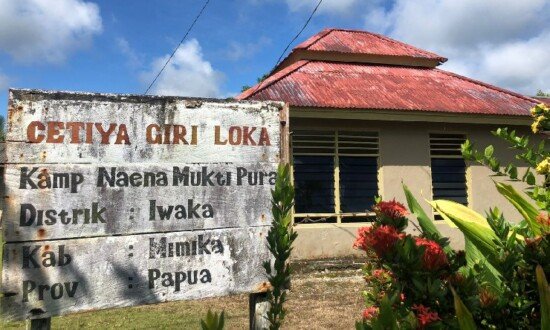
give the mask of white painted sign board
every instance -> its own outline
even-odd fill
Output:
[[[262,262],[271,258],[264,239],[270,226],[270,190],[274,184],[285,141],[286,107],[276,102],[243,102],[167,97],[10,90],[7,139],[3,149],[2,220],[4,243],[2,281],[2,314],[5,320],[41,318],[81,311],[214,296],[266,290],[266,281]]]

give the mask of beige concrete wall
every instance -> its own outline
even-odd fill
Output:
[[[296,227],[298,235],[292,256],[295,259],[314,259],[338,257],[339,256],[360,255],[360,253],[352,248],[358,229],[366,224],[359,225],[355,224],[345,225],[323,224],[312,224],[310,225],[300,225]]]
[[[498,126],[485,125],[408,122],[401,122],[330,120],[295,118],[291,120],[291,129],[353,129],[379,131],[380,146],[379,193],[385,199],[395,198],[406,205],[406,200],[402,189],[401,182],[405,183],[415,195],[428,214],[433,214],[425,199],[432,200],[432,194],[429,145],[429,133],[463,133],[481,150],[491,143],[495,146],[495,156],[499,157],[504,165],[510,162],[521,165],[514,157],[515,152],[507,147],[506,143],[489,133]],[[367,224],[313,224],[309,225],[297,225],[298,237],[294,257],[300,259],[342,256],[353,254],[352,246],[357,228]],[[470,207],[484,215],[489,208],[496,206],[503,211],[507,219],[518,221],[521,215],[496,191],[493,180],[506,181],[504,177],[494,177],[492,171],[482,166],[469,163],[467,173],[467,181]],[[442,221],[438,221],[437,225],[440,230],[451,238],[452,245],[456,248],[463,248],[462,234]],[[520,191],[524,188],[524,184],[509,181]],[[528,133],[528,127],[518,127],[518,131]],[[519,172],[523,173],[525,167],[519,166]],[[413,225],[409,230],[414,231]]]

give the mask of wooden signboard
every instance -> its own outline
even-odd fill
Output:
[[[267,285],[262,262],[271,258],[264,239],[270,226],[270,191],[275,182],[277,165],[286,156],[284,131],[288,113],[281,103],[240,102],[186,98],[10,90],[7,141],[3,149],[2,220],[4,242],[1,303],[3,319],[10,320],[42,318],[74,312],[186,299],[265,291]]]

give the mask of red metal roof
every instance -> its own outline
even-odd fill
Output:
[[[434,53],[426,51],[381,35],[365,31],[357,30],[333,29],[326,29],[306,40],[294,48],[294,51],[299,50],[362,54],[409,57],[416,58],[423,58],[437,60],[444,63],[447,59]]]
[[[295,107],[347,108],[352,109],[385,109],[473,114],[504,115],[529,115],[529,110],[537,101],[531,98],[442,70],[434,68],[395,66],[358,63],[347,63],[300,60],[275,73],[262,82],[239,95],[237,99],[266,100],[282,100]]]
[[[536,96],[532,98],[536,99],[538,101],[547,105],[550,105],[550,97]]]

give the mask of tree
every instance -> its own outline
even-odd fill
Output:
[[[4,117],[0,115],[0,141],[5,141],[5,119]]]
[[[544,92],[540,89],[539,89],[536,94],[536,96],[541,97],[550,97],[550,93],[546,93]]]
[[[267,73],[261,76],[262,77],[257,78],[257,84],[259,84],[265,80],[265,79],[269,77],[269,73]],[[246,90],[251,88],[251,86],[247,85],[245,85],[241,87],[241,92],[247,91]]]

